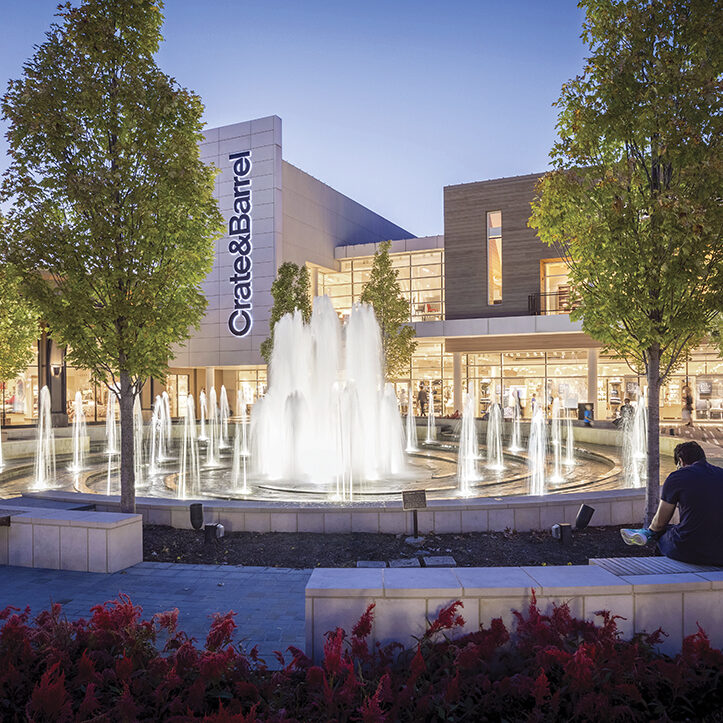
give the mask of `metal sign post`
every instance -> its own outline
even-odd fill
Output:
[[[418,510],[427,508],[426,491],[424,490],[403,491],[402,494],[403,510],[412,510],[413,514],[413,533],[414,539],[418,539]]]

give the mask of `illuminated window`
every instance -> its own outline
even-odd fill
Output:
[[[502,215],[501,211],[493,211],[487,213],[487,260],[488,282],[488,304],[493,305],[502,303]]]
[[[436,250],[392,253],[390,257],[392,266],[397,273],[397,280],[402,294],[409,303],[409,320],[413,322],[442,320],[444,312],[444,251]],[[341,260],[339,272],[320,270],[318,278],[318,295],[328,295],[337,311],[342,317],[349,314],[352,304],[359,301],[365,285],[369,281],[373,260],[372,256]]]

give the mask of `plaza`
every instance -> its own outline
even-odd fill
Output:
[[[720,244],[720,51],[709,29],[720,25],[721,8],[686,1],[582,0],[576,9],[463,2],[436,17],[397,5],[228,8],[109,0],[80,0],[57,7],[49,32],[25,6],[8,7],[10,76],[0,107],[5,144],[0,191],[0,717],[4,720],[525,720],[717,720],[723,700],[716,684],[723,659],[723,559],[720,553],[723,424],[723,248]]]

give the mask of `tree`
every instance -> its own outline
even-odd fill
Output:
[[[371,304],[380,327],[385,365],[385,372],[388,379],[397,376],[408,370],[411,358],[417,343],[414,338],[416,333],[414,328],[409,324],[410,318],[409,301],[403,296],[397,279],[398,271],[393,269],[389,252],[391,241],[381,243],[375,254],[369,280],[362,291],[361,302]]]
[[[132,417],[133,402],[147,377],[163,378],[174,344],[184,340],[202,317],[206,303],[200,284],[211,268],[222,220],[213,196],[215,170],[199,160],[202,106],[200,98],[161,72],[153,59],[161,39],[161,1],[86,0],[76,9],[68,3],[59,7],[60,22],[52,24],[46,39],[24,65],[22,79],[11,81],[1,104],[4,117],[9,123],[8,139],[11,164],[4,175],[3,198],[14,202],[8,217],[10,258],[22,272],[25,291],[36,301],[55,341],[69,346],[69,363],[92,370],[119,398],[121,431],[121,510],[135,510]]]
[[[558,103],[558,139],[551,152],[554,170],[540,180],[530,225],[567,260],[578,306],[571,318],[582,319],[584,330],[647,377],[649,430],[646,523],[652,519],[659,497],[659,394],[662,383],[704,335],[716,311],[723,308],[723,244],[720,239],[721,209],[721,45],[717,30],[723,22],[723,5],[702,0],[581,0],[586,13],[582,37],[592,50],[582,75],[564,85]]]
[[[260,347],[260,352],[266,363],[270,364],[273,348],[274,332],[275,324],[285,315],[300,309],[304,323],[309,323],[312,311],[310,281],[308,269],[291,262],[285,262],[279,267],[276,278],[272,284],[271,293],[274,301],[271,312],[270,321],[270,336],[263,341]]]
[[[0,382],[8,381],[27,368],[33,358],[33,345],[37,340],[39,331],[38,316],[35,306],[23,295],[20,284],[20,278],[9,265],[2,263],[0,267]]]

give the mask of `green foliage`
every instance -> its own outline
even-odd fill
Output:
[[[271,286],[271,293],[274,300],[270,318],[270,336],[261,344],[260,352],[266,363],[270,363],[273,348],[274,330],[276,323],[285,315],[297,310],[301,312],[304,323],[309,323],[312,311],[310,280],[308,269],[291,262],[285,262],[279,267],[276,278]]]
[[[161,3],[86,0],[76,9],[68,3],[59,7],[60,22],[52,24],[46,39],[24,65],[21,79],[10,82],[0,107],[9,125],[8,137],[11,165],[4,175],[2,198],[15,203],[8,215],[9,257],[22,272],[25,292],[36,301],[55,341],[70,346],[69,364],[90,369],[97,378],[120,384],[122,438],[130,441],[132,399],[148,376],[163,378],[173,345],[189,337],[189,328],[200,323],[206,304],[200,285],[212,267],[215,236],[220,235],[222,220],[213,196],[215,171],[199,159],[203,109],[200,98],[161,72],[153,57],[161,41]],[[122,451],[121,485],[126,489],[129,464],[132,483],[132,444],[128,441]]]
[[[702,0],[583,0],[580,4],[587,13],[583,36],[591,51],[582,75],[564,85],[558,103],[558,139],[551,152],[554,169],[540,181],[529,224],[567,260],[578,306],[572,317],[582,320],[584,330],[641,371],[646,370],[651,394],[651,438],[657,446],[657,396],[659,385],[684,358],[687,351],[701,341],[715,313],[723,308],[723,244],[720,239],[721,219],[720,189],[722,185],[720,76],[723,47],[716,29],[723,25],[723,5]],[[649,467],[649,485],[658,485],[657,465],[652,476]]]
[[[414,328],[410,325],[409,301],[403,297],[397,278],[398,272],[393,269],[389,252],[391,242],[387,241],[381,244],[375,255],[369,281],[365,286],[360,299],[362,303],[372,304],[377,321],[380,327],[385,364],[386,377],[391,378],[408,372],[410,362],[417,343],[414,338],[416,333]]]
[[[723,312],[720,312],[713,320],[711,326],[711,331],[710,335],[712,343],[717,347],[719,356],[723,357]]]
[[[39,333],[38,315],[35,306],[23,295],[19,278],[8,264],[1,264],[0,269],[0,382],[12,379],[20,372],[26,369],[33,357],[33,345],[37,340]]]

